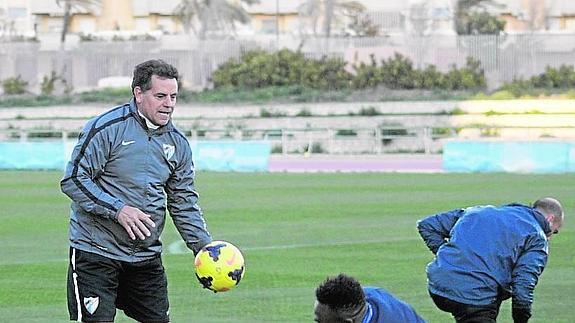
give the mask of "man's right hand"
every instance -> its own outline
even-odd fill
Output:
[[[134,207],[129,206],[125,205],[119,212],[117,217],[117,221],[121,224],[129,235],[132,240],[136,240],[136,236],[142,240],[151,235],[149,228],[154,228],[155,224],[152,220],[150,215],[147,214]]]

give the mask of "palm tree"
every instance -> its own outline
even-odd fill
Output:
[[[69,27],[71,18],[71,13],[72,9],[78,9],[91,10],[96,5],[100,5],[100,0],[56,0],[57,6],[63,7],[64,11],[63,26],[60,39],[60,43],[61,47],[63,47]]]
[[[185,32],[189,33],[192,29],[201,39],[205,39],[207,33],[212,30],[223,30],[226,32],[233,32],[235,29],[235,22],[246,24],[251,20],[249,15],[242,6],[244,3],[248,5],[259,3],[259,0],[239,0],[235,2],[231,2],[226,0],[182,0],[175,9],[174,13],[183,24]]]
[[[366,9],[364,5],[358,1],[340,0],[307,0],[298,7],[300,17],[309,19],[311,23],[313,33],[316,34],[317,21],[320,16],[323,20],[323,24],[322,28],[323,34],[328,38],[331,34],[331,30],[335,19],[342,17],[352,18],[356,17]]]

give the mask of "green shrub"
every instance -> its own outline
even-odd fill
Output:
[[[274,86],[288,86],[299,85],[310,88],[326,90],[335,90],[348,88],[351,74],[345,70],[346,62],[340,58],[330,58],[324,57],[318,60],[306,58],[300,51],[295,52],[287,49],[283,49],[272,54],[262,50],[254,50],[243,53],[239,59],[232,59],[218,67],[211,76],[215,88],[232,87],[251,89]]]
[[[380,77],[381,74],[377,65],[376,59],[374,54],[370,54],[370,64],[366,64],[362,62],[358,65],[352,65],[355,74],[351,81],[351,86],[355,89],[374,88],[378,86],[378,84],[382,83]]]
[[[414,89],[437,90],[476,90],[486,88],[486,82],[483,69],[481,69],[480,62],[470,57],[467,58],[466,65],[459,69],[453,64],[449,71],[445,74],[439,71],[435,66],[431,65],[422,70],[414,69],[411,60],[396,52],[395,55],[387,60],[382,60],[379,67],[373,55],[369,56],[371,60],[370,64],[361,63],[353,66],[355,74],[351,81],[351,88],[356,89],[375,88],[381,85],[391,89],[396,89],[409,90]]]
[[[326,153],[326,151],[322,145],[322,144],[318,142],[313,142],[311,148],[311,153]],[[306,148],[309,149],[309,147]],[[306,151],[308,151],[307,149]]]
[[[56,87],[57,82],[59,82],[63,85],[64,89],[63,93],[69,94],[72,90],[70,86],[69,86],[64,78],[58,75],[57,75],[55,71],[51,71],[50,76],[44,75],[40,87],[41,91],[41,95],[47,96],[52,95]]]
[[[338,129],[336,133],[337,136],[357,136],[357,132],[355,130],[351,129]]]
[[[13,77],[5,79],[2,83],[3,90],[5,95],[16,95],[25,94],[28,83],[22,79],[20,75],[16,76],[18,77]]]
[[[283,117],[287,116],[287,114],[283,112],[274,111],[270,111],[264,108],[265,109],[260,109],[260,117],[263,118],[276,118]]]
[[[441,128],[432,128],[431,135],[434,136],[442,137],[445,136],[449,136],[456,132],[453,128],[445,127]]]
[[[375,107],[368,107],[366,108],[362,107],[359,112],[358,115],[363,116],[377,116],[383,114]]]
[[[32,131],[28,133],[28,138],[32,139],[35,138],[41,139],[50,138],[61,138],[62,136],[62,132],[60,131],[56,131],[44,130],[42,131]]]
[[[381,78],[382,84],[391,89],[411,89],[415,88],[415,76],[416,74],[413,68],[411,61],[398,53],[395,53],[394,57],[387,60],[382,60],[381,65]]]
[[[548,66],[545,68],[545,72],[534,76],[527,80],[521,79],[517,79],[503,85],[500,89],[512,93],[516,98],[525,96],[530,97],[560,89],[570,89],[575,87],[575,69],[573,65],[561,65],[558,69]]]
[[[476,89],[482,89],[486,87],[486,82],[485,78],[484,73],[480,66],[480,62],[470,57],[468,57],[466,62],[466,66],[460,69],[459,69],[452,65],[449,71],[446,75],[445,85],[447,89],[455,90]]]
[[[414,76],[415,87],[421,89],[445,89],[446,84],[445,75],[438,71],[434,65],[428,65],[425,69],[421,71],[417,71]]]
[[[307,65],[307,67],[302,73],[302,84],[307,87],[325,90],[331,90],[331,91],[348,88],[351,80],[352,76],[349,72],[345,70],[346,62],[341,58],[327,58],[325,56],[319,60],[310,60]]]
[[[305,108],[301,109],[296,115],[298,117],[308,117],[312,116],[312,114],[309,109]]]

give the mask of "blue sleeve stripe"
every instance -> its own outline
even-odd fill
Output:
[[[80,150],[73,163],[73,170],[71,176],[72,180],[81,191],[91,200],[96,204],[115,211],[118,211],[113,205],[103,201],[99,200],[96,196],[92,194],[87,187],[83,185],[77,177],[77,172],[78,174],[80,160],[84,157],[85,151],[89,143],[96,134],[111,125],[124,121],[133,116],[131,113],[126,114],[119,117],[111,120],[99,127],[96,126],[99,120],[103,117],[118,110],[123,108],[125,106],[121,106],[100,116],[93,124]]]

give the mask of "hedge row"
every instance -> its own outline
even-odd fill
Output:
[[[393,89],[474,90],[485,88],[486,83],[483,71],[478,61],[468,57],[465,67],[459,68],[452,66],[448,72],[442,73],[434,66],[429,66],[423,70],[415,69],[412,62],[407,58],[397,53],[391,58],[377,62],[372,54],[370,64],[361,63],[352,67],[353,73],[346,68],[347,64],[343,59],[323,57],[319,59],[309,58],[299,51],[295,52],[287,49],[271,53],[261,50],[254,50],[243,53],[239,59],[232,59],[218,67],[211,77],[215,88],[235,87],[245,89],[251,89],[272,86],[281,86],[302,85],[310,88],[323,90],[360,89],[374,88],[379,86],[383,86]]]
[[[537,89],[553,90],[562,89],[571,89],[575,88],[575,68],[571,65],[562,65],[558,68],[546,67],[545,72],[525,80],[523,79],[518,79],[506,84],[501,87],[501,90],[508,91],[517,97],[527,95],[534,92]]]

